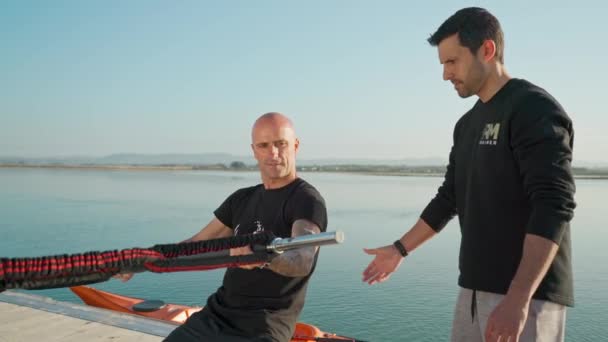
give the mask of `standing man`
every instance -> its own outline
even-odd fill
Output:
[[[460,290],[456,304],[451,341],[564,341],[566,306],[573,306],[573,286],[571,256],[570,221],[573,216],[575,187],[571,170],[573,130],[571,121],[559,103],[543,89],[525,80],[511,78],[505,69],[503,55],[503,32],[497,19],[484,8],[464,8],[448,18],[428,40],[431,45],[438,47],[439,60],[443,67],[443,79],[452,82],[458,95],[463,98],[475,95],[480,99],[455,125],[452,148],[444,181],[413,227],[391,245],[364,251],[375,257],[363,273],[363,281],[372,284],[386,281],[407,255],[440,231],[454,216],[458,215],[462,237],[460,249],[458,282]]]

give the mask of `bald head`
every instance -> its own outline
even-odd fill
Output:
[[[285,128],[289,129],[293,132],[295,137],[295,130],[292,121],[288,117],[281,113],[275,112],[269,112],[259,117],[255,122],[252,128],[252,140],[254,140],[254,136],[258,130],[268,127],[281,128]]]
[[[281,113],[271,112],[260,116],[255,122],[252,128],[252,142],[251,146],[259,166],[264,184],[266,188],[273,188],[285,185],[292,181],[296,178],[296,172],[295,159],[299,145],[299,141],[296,136],[293,124],[289,118]]]

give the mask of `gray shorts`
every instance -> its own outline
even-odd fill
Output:
[[[480,291],[476,291],[475,315],[472,317],[471,309],[473,290],[461,288],[458,297],[456,304],[452,329],[451,342],[485,342],[485,330],[489,316],[504,297],[504,295]],[[564,341],[565,331],[566,307],[562,305],[546,301],[533,299],[530,304],[527,320],[523,331],[519,340],[521,342],[529,342],[533,341],[542,342],[551,342]]]

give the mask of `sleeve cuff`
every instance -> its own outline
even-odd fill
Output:
[[[222,218],[219,212],[219,210],[215,210],[214,212],[214,216],[223,224],[227,227],[231,229],[234,229],[230,223],[230,220],[225,220],[227,219]]]
[[[455,214],[453,210],[436,199],[434,199],[425,208],[420,216],[435,232],[440,232],[448,223],[454,216]]]
[[[560,245],[565,231],[569,228],[569,220],[567,220],[554,213],[533,212],[529,220],[527,227],[527,233],[537,235],[552,241],[559,245]]]

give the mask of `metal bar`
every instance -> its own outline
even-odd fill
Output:
[[[278,238],[272,241],[271,244],[266,247],[268,251],[276,253],[281,253],[287,250],[304,247],[313,246],[319,246],[333,244],[338,244],[344,242],[344,233],[341,231],[336,231],[334,232],[327,232],[316,234],[295,237],[287,238]]]

